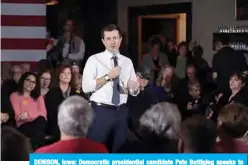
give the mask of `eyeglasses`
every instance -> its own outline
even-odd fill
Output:
[[[50,78],[40,77],[40,80],[50,81],[52,79]]]
[[[33,81],[29,79],[24,80],[26,81],[35,85],[36,85],[36,81]]]

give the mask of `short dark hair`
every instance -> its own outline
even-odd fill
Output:
[[[184,41],[183,41],[181,42],[180,42],[178,46],[178,51],[181,47],[185,47],[188,48],[188,43]]]
[[[37,78],[38,76],[38,80],[36,81],[40,81],[41,76],[45,73],[49,73],[51,76],[51,81],[52,83],[52,72],[49,70],[44,70],[40,72],[39,71]],[[51,84],[50,82],[49,88],[51,85]]]
[[[185,147],[191,150],[195,153],[209,153],[213,151],[215,147],[216,140],[217,134],[217,129],[216,125],[212,121],[205,118],[204,116],[197,115],[187,119],[182,123],[181,132],[181,138],[183,141],[184,147]]]
[[[71,65],[65,64],[61,64],[63,65],[60,65],[59,69],[58,67],[57,77],[59,81],[59,77],[62,72],[66,69],[69,68],[71,72],[72,75],[72,69]]]
[[[37,100],[40,95],[40,82],[36,74],[32,72],[27,72],[23,74],[20,79],[18,83],[18,88],[17,92],[21,95],[23,95],[23,92],[24,82],[27,78],[27,77],[31,76],[31,75],[35,77],[36,81],[36,83],[35,88],[31,92],[30,96],[35,100]]]
[[[233,72],[230,77],[230,79],[233,77],[237,77],[238,79],[242,81],[242,83],[245,83],[245,76],[241,74],[243,73],[237,72]]]
[[[6,126],[1,129],[1,161],[28,161],[29,159],[29,154],[32,151],[30,142],[28,140],[25,136],[15,129],[11,127]]]
[[[220,35],[216,38],[216,42],[219,42],[223,45],[228,45],[230,40],[230,37],[226,34],[222,34]]]
[[[104,36],[104,32],[106,31],[110,32],[111,31],[117,30],[119,32],[120,38],[122,35],[120,28],[116,25],[114,24],[109,24],[104,27],[103,28],[101,31],[101,37],[103,40]]]
[[[156,46],[154,45],[158,45],[161,46],[162,44],[160,39],[159,38],[155,38],[153,39],[152,39],[150,43],[151,47]]]
[[[44,73],[50,73],[52,75],[51,71],[49,70],[44,70],[38,73],[38,75],[39,79]]]

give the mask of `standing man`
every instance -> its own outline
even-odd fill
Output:
[[[216,49],[219,51],[213,56],[212,65],[213,70],[213,74],[212,76],[214,80],[216,80],[219,93],[220,92],[224,92],[229,90],[229,82],[230,76],[234,73],[240,73],[244,72],[246,74],[248,68],[245,57],[243,54],[235,50],[229,46],[229,36],[224,34],[221,35],[216,41]]]
[[[127,126],[128,110],[126,105],[128,94],[135,96],[139,94],[139,86],[133,66],[132,62],[130,59],[119,53],[119,49],[122,39],[120,32],[120,30],[116,25],[110,24],[103,28],[101,32],[102,41],[106,49],[104,52],[101,52],[91,56],[87,61],[84,70],[83,75],[82,88],[85,93],[93,93],[90,97],[91,105],[95,112],[95,117],[91,127],[89,131],[88,136],[90,139],[98,142],[105,143],[111,134],[113,134],[113,142],[112,151],[114,152],[125,142],[127,135]]]
[[[48,57],[54,69],[59,64],[57,63],[62,62],[66,64],[71,64],[69,63],[75,62],[81,65],[82,62],[84,58],[85,48],[85,44],[82,38],[76,34],[76,23],[74,20],[68,19],[65,23],[63,27],[63,32],[62,36],[59,37],[57,41],[52,44],[54,45],[50,45]]]

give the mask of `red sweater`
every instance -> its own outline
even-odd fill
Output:
[[[106,153],[108,152],[104,145],[100,144],[101,143],[94,142],[90,140],[85,138],[81,138],[81,139],[62,140],[50,145],[42,147],[35,151],[35,153]]]
[[[248,153],[248,143],[247,143],[243,141],[238,140],[229,138],[227,138],[222,140],[216,144],[216,151],[222,153]]]

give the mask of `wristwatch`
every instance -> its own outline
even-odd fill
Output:
[[[104,77],[104,78],[106,82],[110,81],[110,77],[106,74]]]

